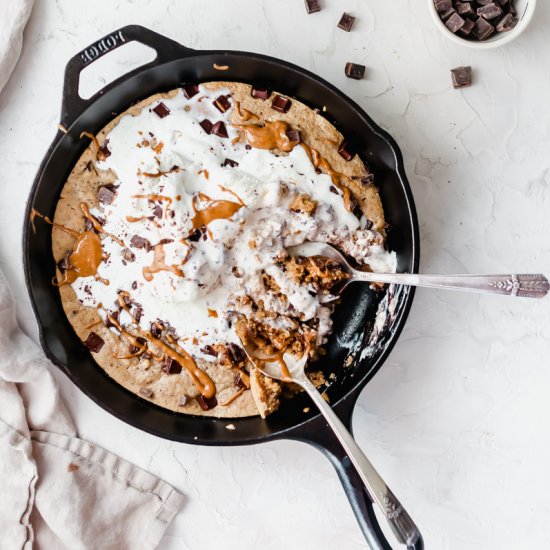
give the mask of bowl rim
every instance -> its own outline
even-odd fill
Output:
[[[441,19],[434,5],[434,0],[427,0],[431,15],[440,31],[450,40],[456,44],[474,49],[483,50],[493,49],[510,43],[522,34],[529,25],[533,17],[536,6],[537,0],[527,0],[523,14],[515,28],[505,33],[500,33],[500,37],[492,40],[484,41],[473,41],[456,35],[449,30]]]

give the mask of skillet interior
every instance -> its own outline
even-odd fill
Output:
[[[225,79],[265,85],[297,98],[313,107],[327,106],[327,116],[355,145],[358,151],[374,172],[387,219],[391,226],[388,236],[389,247],[398,253],[398,271],[416,271],[418,261],[416,216],[398,148],[390,137],[378,128],[356,105],[330,85],[305,70],[268,57],[243,52],[196,52],[182,47],[179,59],[139,69],[123,77],[99,93],[69,127],[69,133],[58,135],[39,171],[29,201],[27,215],[33,208],[52,217],[59,194],[73,166],[87,145],[87,140],[78,139],[82,131],[96,132],[117,114],[135,102],[157,92],[172,89],[183,82]],[[264,421],[259,418],[222,420],[176,414],[143,401],[111,380],[95,362],[74,333],[63,312],[57,291],[51,284],[54,267],[51,252],[51,236],[48,228],[38,222],[37,233],[32,233],[28,215],[24,227],[24,258],[27,283],[40,327],[43,347],[50,358],[89,396],[109,412],[135,426],[165,438],[198,444],[243,444],[283,437],[299,437],[300,425],[306,423],[308,433],[321,419],[312,411],[305,415],[302,409],[310,404],[304,395],[283,403],[282,408]],[[339,370],[349,351],[350,342],[360,340],[359,355],[371,333],[376,309],[382,294],[371,291],[364,286],[356,286],[349,289],[335,313],[335,330],[327,346],[328,354],[321,363],[328,371]],[[328,390],[331,403],[354,400],[359,391],[381,365],[394,343],[405,321],[413,294],[411,290],[400,291],[398,310],[392,322],[385,327],[374,353],[362,360],[356,359],[344,376]],[[223,73],[213,68],[214,63],[230,66]],[[230,432],[224,427],[231,421],[237,428]]]

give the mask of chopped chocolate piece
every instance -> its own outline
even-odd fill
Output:
[[[239,163],[238,162],[228,158],[226,158],[222,164],[221,166],[224,167],[228,166],[233,167],[235,167],[239,165]]]
[[[245,148],[246,150],[250,150],[252,149],[251,145],[247,144],[246,143]]]
[[[138,286],[137,281],[133,281],[131,287],[134,290],[136,290]]]
[[[500,6],[499,6],[493,2],[493,3],[488,4],[477,9],[477,14],[487,20],[493,19],[500,16],[503,12]]]
[[[472,32],[473,35],[480,40],[484,40],[488,38],[488,37],[492,35],[495,29],[493,25],[487,21],[483,17],[479,17],[475,22]]]
[[[170,109],[162,102],[160,102],[156,107],[152,109],[160,118],[164,118],[170,114]]]
[[[156,244],[161,245],[168,244],[174,242],[173,239],[167,238],[163,238]]]
[[[150,326],[150,331],[154,338],[160,338],[162,334],[162,325],[161,325],[157,322],[152,322]]]
[[[354,157],[355,153],[355,152],[351,151],[350,148],[349,144],[345,141],[343,141],[339,147],[338,150],[339,155],[347,161],[349,161]]]
[[[516,26],[518,22],[518,18],[511,14],[513,13],[507,13],[498,23],[495,29],[499,32],[506,32],[512,29]]]
[[[161,217],[162,219],[163,212],[162,208],[160,205],[156,205],[152,211],[154,216],[160,219]]]
[[[361,184],[364,185],[372,185],[374,182],[374,175],[370,173],[365,176],[362,176],[360,179]]]
[[[370,220],[365,218],[365,229],[368,230],[372,229],[373,225],[373,222]]]
[[[454,13],[446,22],[445,24],[448,29],[453,33],[455,33],[465,24],[465,20],[456,13]]]
[[[187,396],[185,395],[181,395],[179,398],[178,402],[178,406],[182,407],[186,405],[188,400]]]
[[[364,65],[352,63],[353,62],[348,62],[345,66],[345,75],[349,78],[359,80],[363,78],[365,73],[366,68]]]
[[[271,94],[271,90],[270,90],[266,88],[252,87],[251,92],[251,96],[254,98],[258,99],[265,100],[269,98]]]
[[[228,138],[228,135],[226,127],[224,122],[222,121],[218,121],[213,125],[212,129],[212,133],[217,136],[223,138]]]
[[[145,249],[146,251],[150,251],[152,247],[150,241],[144,238],[137,235],[135,235],[131,238],[130,243],[130,245],[136,248],[141,249]]]
[[[443,22],[446,22],[453,14],[457,13],[455,9],[451,8],[451,9],[447,11],[440,14],[440,17]]]
[[[142,359],[150,360],[152,357],[152,355],[148,352],[146,351],[142,353],[141,356]]]
[[[481,6],[484,6],[489,4],[493,2],[495,0],[476,0],[477,4]]]
[[[168,374],[177,374],[181,372],[182,370],[182,366],[175,360],[168,356],[165,356],[165,363],[164,361],[163,371]]]
[[[211,409],[217,406],[218,403],[216,397],[208,398],[207,398],[202,395],[200,395],[196,397],[197,404],[198,403],[202,410],[206,411]]]
[[[235,383],[239,389],[247,389],[248,386],[245,383],[240,373],[235,376]]]
[[[106,140],[103,145],[99,148],[99,152],[98,159],[100,160],[104,160],[110,156],[111,156],[111,152],[109,148],[108,147],[108,140]]]
[[[85,342],[84,343],[91,352],[98,353],[102,348],[105,343],[103,339],[98,335],[94,332],[90,332]]]
[[[305,0],[305,4],[307,13],[310,14],[317,12],[318,12],[322,9],[321,8],[319,0]]]
[[[206,133],[210,135],[211,134],[213,129],[213,124],[207,119],[205,119],[199,123],[200,125]]]
[[[194,242],[198,242],[200,239],[202,235],[202,228],[197,228],[189,237],[188,235],[187,240]]]
[[[437,11],[441,13],[447,11],[453,7],[452,4],[451,0],[434,0],[434,4]]]
[[[153,396],[153,392],[150,388],[144,387],[143,387],[139,389],[139,394],[144,397],[149,398],[150,398]]]
[[[224,113],[230,109],[232,104],[228,101],[230,96],[222,95],[221,95],[213,101],[213,105],[221,112]]]
[[[134,318],[137,323],[139,323],[143,313],[143,309],[141,306],[137,305],[135,308],[133,315]]]
[[[472,70],[470,66],[463,66],[451,70],[453,87],[455,88],[469,87],[472,83]]]
[[[291,143],[300,143],[301,139],[300,131],[292,129],[288,131],[287,130],[286,134]]]
[[[470,2],[457,2],[456,7],[456,9],[457,13],[463,17],[467,17],[474,16],[475,12]]]
[[[110,204],[113,202],[116,192],[117,187],[111,183],[107,185],[103,185],[99,187],[97,195],[99,202],[106,204]]]
[[[199,88],[197,84],[193,83],[187,83],[182,86],[184,96],[188,99],[190,99],[199,93]]]
[[[218,356],[218,352],[210,345],[205,345],[202,349],[201,347],[201,352],[207,355],[210,355],[216,357]]]
[[[339,193],[336,187],[332,185],[330,185],[329,190],[334,194],[339,195]]]
[[[291,106],[291,100],[287,98],[283,97],[279,95],[275,95],[272,101],[271,107],[275,110],[282,113],[287,113]]]
[[[457,33],[458,34],[464,37],[468,37],[471,33],[473,29],[475,24],[473,20],[469,19],[467,19],[462,27]]]
[[[57,266],[60,271],[64,272],[70,269],[71,265],[70,266],[69,256],[70,258],[70,253],[69,251],[62,259],[57,262]]]
[[[127,261],[127,262],[131,262],[135,261],[135,255],[130,249],[126,248],[124,249],[123,249],[121,254],[122,254],[123,259]]]
[[[119,313],[120,312],[116,311],[109,315],[111,316],[106,317],[105,324],[107,328],[116,327],[116,326],[111,320],[111,318],[118,322],[119,318]]]
[[[354,23],[355,19],[355,17],[354,17],[349,14],[345,12],[344,12],[337,26],[341,29],[347,32],[350,32]]]
[[[239,346],[233,343],[227,344],[227,351],[231,359],[235,363],[240,363],[246,359],[246,355],[243,349]]]

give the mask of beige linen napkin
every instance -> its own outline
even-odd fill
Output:
[[[101,448],[78,438],[75,427],[59,396],[55,383],[48,369],[49,363],[42,351],[22,333],[15,320],[14,303],[6,280],[0,271],[0,550],[40,548],[49,550],[110,549],[155,549],[170,522],[182,505],[183,497],[165,482]],[[0,90],[7,80],[20,54],[23,29],[32,7],[32,0],[0,0]]]

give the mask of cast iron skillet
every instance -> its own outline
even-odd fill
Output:
[[[69,131],[58,133],[43,160],[31,191],[23,233],[24,263],[27,287],[39,326],[41,343],[47,355],[78,387],[103,408],[131,425],[161,437],[191,444],[212,445],[235,445],[259,443],[285,438],[307,442],[321,450],[335,467],[367,542],[376,550],[390,548],[377,523],[371,503],[353,466],[319,414],[311,407],[307,414],[302,410],[311,405],[304,394],[290,400],[266,420],[254,418],[232,420],[237,430],[226,430],[228,421],[173,413],[144,401],[112,381],[94,361],[75,334],[63,312],[57,289],[50,284],[54,272],[50,229],[39,222],[36,233],[31,230],[30,215],[33,208],[52,218],[62,186],[89,141],[78,139],[82,131],[98,132],[104,125],[135,102],[160,91],[168,91],[184,83],[226,79],[263,85],[295,97],[313,107],[327,107],[323,113],[353,142],[358,152],[373,170],[391,229],[388,234],[389,247],[398,253],[398,271],[417,272],[419,257],[418,224],[411,191],[405,175],[401,153],[393,139],[370,119],[361,108],[330,84],[306,70],[284,61],[253,53],[232,51],[195,51],[143,27],[132,25],[118,30],[94,43],[71,59],[66,68],[62,107],[61,124]],[[372,292],[364,284],[350,287],[334,314],[335,330],[327,347],[328,353],[321,363],[323,370],[340,372],[337,382],[328,389],[330,401],[345,424],[349,427],[353,408],[360,391],[381,366],[401,332],[413,300],[413,289],[398,289],[392,297],[397,306],[393,317],[385,325],[374,348],[369,352],[367,343],[372,332],[376,309],[385,292]],[[78,95],[79,74],[84,68],[106,53],[129,41],[137,41],[157,51],[156,59],[114,81],[87,101]],[[409,548],[423,548],[422,538]],[[214,68],[214,64],[229,67],[224,72]],[[352,365],[343,368],[346,358]]]

